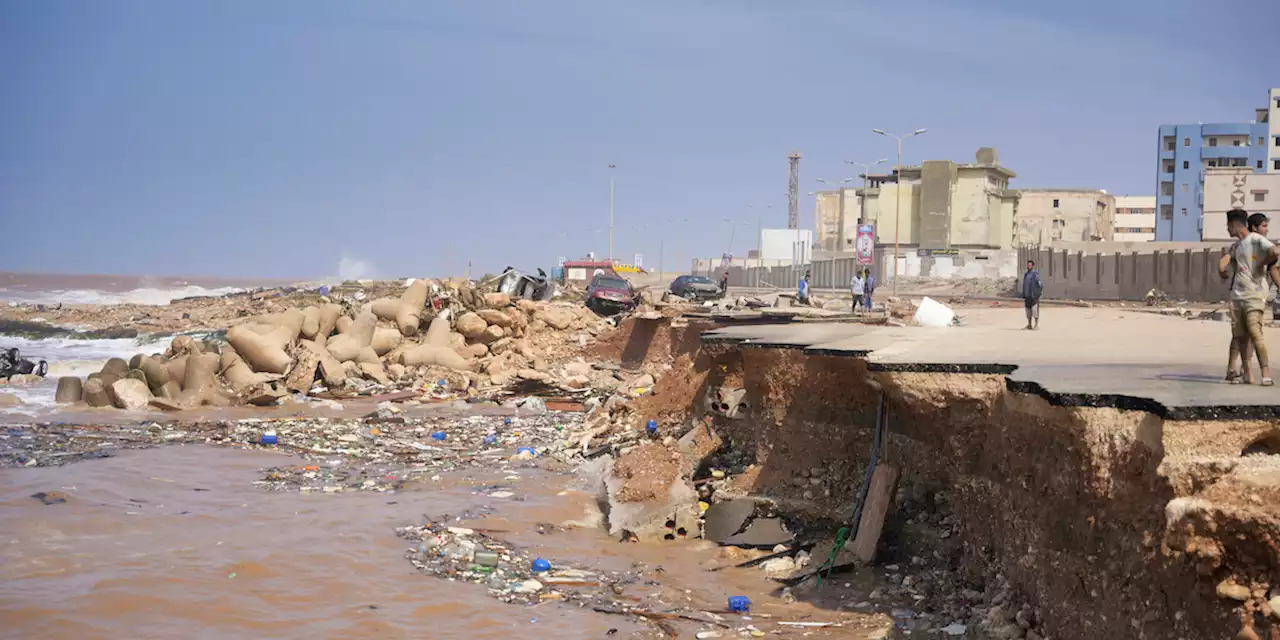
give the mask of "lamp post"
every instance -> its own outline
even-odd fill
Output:
[[[864,192],[863,196],[865,199],[865,190],[868,186],[868,178],[867,176],[872,166],[883,164],[888,162],[888,158],[882,158],[870,164],[848,160],[844,161],[848,164],[862,168],[863,186]],[[860,224],[865,217],[865,211],[863,210],[860,215],[859,222]]]
[[[609,247],[609,260],[612,265],[614,261],[613,245],[614,225],[614,205],[615,183],[614,171],[618,165],[610,163],[607,166],[609,170]]]
[[[892,134],[880,129],[872,129],[874,133],[884,136],[893,138],[897,140],[897,163],[895,168],[897,183],[895,202],[895,226],[894,243],[892,295],[897,296],[897,283],[899,272],[898,265],[899,255],[900,210],[900,204],[902,189],[901,160],[902,156],[902,146],[904,138],[907,138],[925,133],[928,129],[920,128],[909,134],[903,135]]]

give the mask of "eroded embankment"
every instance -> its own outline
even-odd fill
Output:
[[[1003,375],[877,371],[861,358],[809,355],[801,351],[718,344],[684,354],[659,400],[665,409],[687,400],[688,414],[666,419],[698,419],[706,413],[707,392],[724,386],[745,388],[746,416],[737,420],[715,419],[716,428],[729,444],[717,455],[740,468],[730,481],[733,491],[770,498],[793,517],[836,525],[848,519],[869,456],[876,406],[883,391],[887,401],[890,434],[882,461],[901,470],[895,504],[881,542],[881,554],[934,556],[950,564],[976,587],[1007,579],[1035,610],[1030,623],[998,637],[1030,637],[1029,627],[1051,638],[1165,638],[1280,637],[1280,621],[1270,605],[1280,573],[1280,454],[1280,430],[1276,423],[1252,421],[1195,422],[1167,420],[1148,412],[1081,406],[1056,406],[1038,396],[1010,391]],[[917,524],[937,519],[942,510],[959,540],[922,535]]]

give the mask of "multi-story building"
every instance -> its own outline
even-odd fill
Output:
[[[1261,174],[1247,167],[1225,168],[1207,168],[1204,189],[1204,227],[1202,239],[1208,241],[1224,241],[1231,240],[1226,231],[1226,211],[1238,208],[1251,213],[1262,213],[1272,220],[1280,215],[1280,171]],[[1280,239],[1280,223],[1272,223],[1269,234],[1272,239]]]
[[[1155,240],[1156,213],[1156,196],[1116,196],[1113,240],[1119,242],[1149,242]]]
[[[1267,107],[1256,109],[1253,122],[1174,125],[1160,125],[1158,143],[1156,241],[1199,241],[1204,237],[1205,222],[1203,214],[1205,170],[1211,168],[1245,169],[1257,173],[1280,173],[1280,88],[1269,89]]]
[[[869,186],[850,190],[854,195],[844,197],[845,219],[874,224],[877,244],[890,245],[895,243],[925,252],[967,249],[1010,249],[1014,247],[1013,221],[1019,195],[1008,187],[1008,181],[1017,174],[999,164],[996,149],[982,147],[976,154],[975,162],[927,161],[919,166],[905,166],[888,174],[868,175]]]
[[[1088,189],[1018,189],[1019,199],[1015,218],[1017,243],[1021,246],[1048,246],[1055,242],[1111,241],[1113,237],[1116,208],[1115,198],[1104,190]]]

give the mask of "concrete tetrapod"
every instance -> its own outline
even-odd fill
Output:
[[[317,355],[320,374],[326,385],[332,388],[342,386],[348,377],[342,363],[335,358],[323,345],[315,341],[301,340],[300,345],[305,349],[311,351]]]
[[[147,383],[153,393],[156,393],[165,384],[171,380],[170,370],[167,363],[163,357],[158,355],[153,355],[143,358],[138,367],[146,376]]]
[[[107,390],[106,384],[103,378],[99,377],[92,377],[83,384],[83,397],[86,403],[91,407],[100,407],[111,406],[112,402]]]
[[[334,357],[341,362],[354,361],[362,349],[371,346],[373,335],[376,328],[377,318],[373,313],[366,311],[361,313],[351,324],[347,331],[333,338],[326,343],[326,347]]]
[[[403,336],[410,337],[417,335],[422,315],[429,292],[428,282],[424,280],[417,280],[404,291],[399,299],[389,298],[383,298],[374,301],[371,306],[371,310],[379,319],[395,321],[400,332]]]
[[[212,354],[189,355],[185,373],[186,373],[178,400],[183,406],[200,406],[206,404],[222,406],[230,402],[221,392],[216,375],[219,367],[220,356]]]
[[[336,323],[342,315],[342,307],[337,304],[329,303],[319,307],[319,317],[318,328],[315,335],[315,339],[318,344],[324,345],[336,327]]]
[[[403,339],[401,332],[395,329],[377,327],[372,338],[371,345],[378,356],[382,356],[391,351],[399,345]]]
[[[270,332],[263,334],[245,325],[240,325],[229,330],[227,336],[228,343],[254,371],[281,374],[286,373],[293,360],[283,348],[298,335],[286,326],[277,326]]]
[[[279,378],[279,374],[261,373],[255,372],[248,366],[234,349],[230,348],[224,350],[220,357],[220,373],[227,380],[233,391],[239,392],[253,385],[272,381]]]
[[[58,384],[55,396],[55,401],[60,404],[71,403],[75,403],[81,401],[83,393],[83,382],[79,377],[73,376],[66,376],[58,378]]]
[[[313,340],[319,331],[321,311],[319,307],[312,305],[303,309],[304,320],[300,332],[301,336]]]

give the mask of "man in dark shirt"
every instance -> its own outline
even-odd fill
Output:
[[[1039,309],[1039,302],[1043,289],[1043,284],[1039,272],[1035,268],[1035,261],[1027,261],[1027,269],[1022,279],[1020,294],[1024,299],[1027,321],[1026,330],[1038,329]]]

